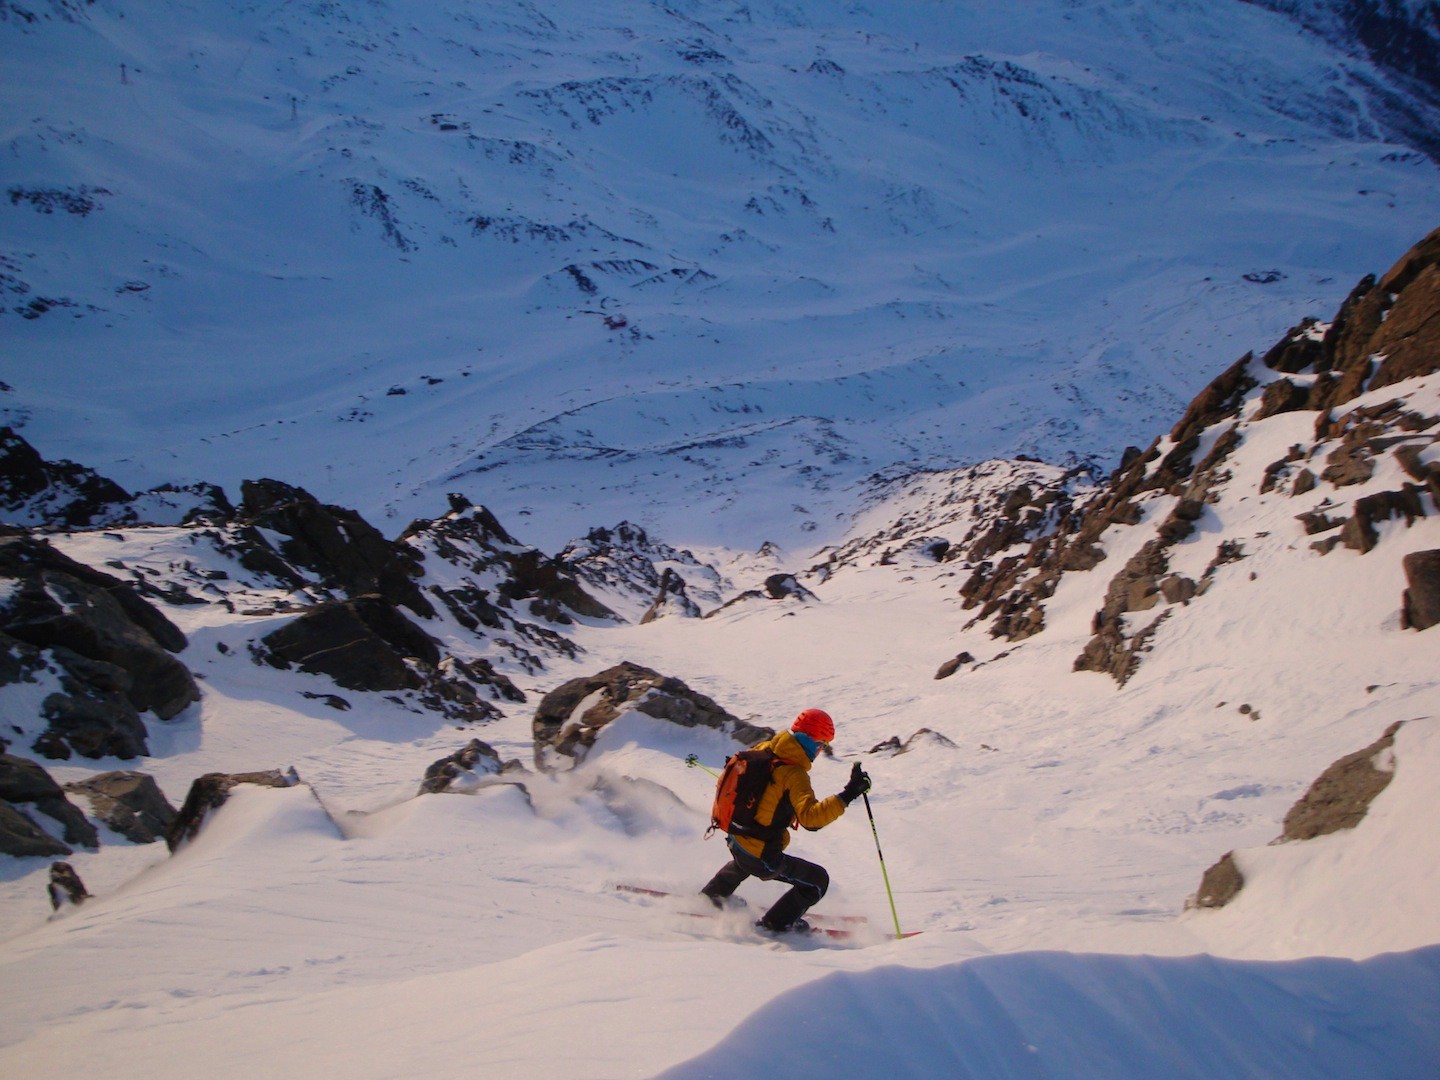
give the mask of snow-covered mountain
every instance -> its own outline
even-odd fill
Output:
[[[243,1075],[498,1076],[1420,1077],[1440,1074],[1440,852],[1433,827],[1440,748],[1440,254],[1434,4],[1417,0],[915,3],[365,0],[360,3],[12,0],[0,7],[0,191],[0,986],[0,1074]],[[839,734],[811,774],[825,796],[860,762],[876,781],[867,803],[794,846],[832,875],[821,913],[852,916],[849,939],[766,940],[751,925],[780,887],[747,881],[748,910],[719,916],[692,895],[727,856],[703,837],[720,762],[810,705],[833,712]]]
[[[1066,1076],[1430,1076],[1440,1064],[1440,852],[1435,835],[1440,561],[1440,231],[1379,276],[1366,277],[1327,321],[1307,320],[1219,373],[1170,428],[1107,475],[1020,460],[874,477],[839,543],[818,552],[680,550],[626,521],[547,556],[464,499],[388,541],[360,515],[275,480],[246,483],[235,502],[204,488],[181,524],[144,525],[104,478],[72,462],[47,463],[14,434],[3,445],[29,481],[9,493],[19,513],[97,514],[90,529],[9,527],[0,539],[0,843],[5,844],[0,972],[17,993],[0,1021],[0,1063],[19,1075],[104,1064],[123,1076],[247,1075],[262,1041],[284,1075],[709,1076],[735,1073]],[[725,856],[703,840],[713,785],[700,770],[816,703],[835,712],[840,734],[812,771],[821,794],[838,789],[857,760],[874,776],[874,830],[852,813],[795,843],[834,879],[821,910],[866,918],[845,941],[766,942],[749,923],[780,888],[748,882],[751,911],[723,916],[688,899]]]
[[[1321,5],[1042,3],[1004,9],[941,4],[454,2],[203,4],[15,0],[0,12],[4,54],[3,263],[4,419],[51,456],[83,461],[130,489],[277,476],[365,514],[387,532],[442,511],[452,490],[490,507],[549,551],[596,525],[631,518],[675,544],[829,541],[843,528],[856,481],[896,463],[941,468],[1027,453],[1056,463],[1109,462],[1183,405],[1216,369],[1315,310],[1331,310],[1357,276],[1390,259],[1439,218],[1433,85],[1397,59],[1421,48],[1378,49],[1361,26]],[[1433,4],[1384,8],[1416,43],[1433,31]]]

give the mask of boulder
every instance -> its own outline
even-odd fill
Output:
[[[70,864],[65,862],[57,862],[51,865],[48,886],[48,892],[52,908],[56,910],[68,905],[78,905],[90,897],[78,874]]]
[[[975,663],[973,655],[966,651],[947,661],[941,665],[934,676],[934,680],[942,680],[955,674],[965,664]]]
[[[228,800],[230,792],[238,785],[247,784],[276,788],[293,787],[301,781],[293,769],[284,772],[276,769],[267,771],[231,774],[217,773],[205,774],[194,781],[183,804],[165,831],[164,838],[170,850],[174,852],[185,842],[197,835],[209,815]]]
[[[184,635],[128,584],[68,558],[44,541],[22,533],[0,538],[0,579],[9,585],[0,613],[0,682],[34,681],[47,669],[59,675],[59,689],[44,699],[40,714],[49,724],[33,745],[36,752],[50,758],[65,759],[76,753],[91,758],[139,756],[147,753],[147,732],[139,714],[147,710],[169,720],[201,696],[190,670],[170,653],[186,646]]]
[[[133,770],[103,773],[83,781],[65,785],[65,791],[88,799],[94,816],[118,833],[137,844],[148,844],[161,839],[177,814],[151,776]]]
[[[1285,815],[1281,841],[1306,840],[1356,826],[1365,816],[1372,801],[1393,780],[1393,763],[1389,759],[1396,733],[1404,721],[1391,725],[1378,740],[1361,750],[1341,758],[1328,767]]]
[[[478,739],[472,739],[465,747],[453,754],[438,760],[428,767],[419,790],[419,794],[438,793],[472,787],[479,778],[500,773],[503,768],[500,757],[490,745]]]
[[[1244,878],[1236,862],[1233,852],[1229,852],[1204,872],[1198,892],[1186,902],[1186,908],[1220,908],[1232,901],[1244,887]]]
[[[94,827],[77,807],[69,801],[64,791],[39,764],[34,761],[0,753],[0,799],[12,804],[27,803],[61,824],[66,843],[92,847],[98,846],[98,836]]]
[[[619,716],[631,710],[684,727],[706,727],[725,732],[746,745],[754,745],[773,735],[773,730],[752,725],[733,716],[712,699],[689,688],[683,681],[627,661],[593,676],[570,680],[546,695],[537,708],[533,724],[537,765],[544,766],[547,753],[558,753],[578,760],[583,759],[601,730]]]
[[[1425,630],[1440,623],[1440,548],[1408,553],[1402,562],[1407,584],[1402,601],[1402,623],[1404,627],[1417,630]]]

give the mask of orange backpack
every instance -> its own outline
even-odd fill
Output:
[[[772,781],[775,767],[783,760],[771,750],[750,750],[737,753],[728,759],[717,782],[710,832],[718,829],[728,834],[754,838],[769,843],[783,835],[789,823],[790,815],[777,806],[776,819],[770,826],[760,825],[755,818],[762,797]]]

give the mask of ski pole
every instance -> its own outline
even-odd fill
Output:
[[[699,763],[698,755],[690,754],[685,758],[687,767],[694,768],[699,767],[714,777],[718,778],[720,774]]]
[[[868,793],[862,793],[862,796],[875,840],[881,869],[892,913],[897,940],[903,937],[899,921],[891,885],[880,845],[875,819],[868,798]]]

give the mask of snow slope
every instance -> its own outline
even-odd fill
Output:
[[[1391,522],[1374,552],[1311,551],[1290,498],[1244,496],[1305,416],[1253,420],[1230,465],[1234,478],[1193,547],[1244,534],[1253,553],[1167,622],[1130,682],[1070,670],[1110,574],[1099,570],[1069,574],[1049,602],[1046,632],[1014,646],[992,639],[960,604],[958,568],[921,557],[859,559],[809,578],[818,603],[738,605],[710,618],[571,628],[586,653],[520,677],[531,692],[630,658],[681,676],[740,715],[780,724],[802,704],[832,708],[840,725],[836,757],[815,763],[816,789],[836,791],[856,759],[876,778],[872,801],[902,927],[926,933],[895,943],[871,833],[858,807],[830,829],[797,838],[797,851],[830,867],[835,884],[821,908],[870,916],[870,931],[854,942],[765,942],[747,924],[780,890],[747,882],[751,914],[698,918],[704,906],[616,892],[618,881],[691,892],[721,863],[721,849],[702,840],[711,783],[685,756],[716,766],[734,743],[630,713],[604,731],[584,764],[570,772],[482,777],[463,794],[414,796],[424,766],[472,735],[384,695],[347,692],[343,713],[317,698],[336,689],[327,679],[253,665],[244,648],[273,621],[209,605],[166,607],[192,640],[184,657],[205,683],[205,701],[152,731],[151,770],[175,802],[199,772],[295,765],[306,787],[242,790],[178,855],[113,842],[72,859],[98,898],[47,921],[38,860],[8,860],[0,970],[15,994],[0,1021],[3,1071],[40,1075],[104,1063],[119,1076],[248,1075],[261,1045],[278,1075],[617,1077],[750,1075],[757,1044],[775,1074],[1083,1076],[1211,1075],[1220,1070],[1276,1076],[1427,1076],[1440,1060],[1433,778],[1440,743],[1433,641],[1397,625],[1399,554],[1440,545],[1440,516]],[[1398,718],[1392,780],[1358,828],[1303,844],[1267,847],[1285,810],[1329,761],[1365,745]],[[900,542],[917,532],[960,540],[974,520],[944,503],[942,477],[891,486],[888,513]],[[1249,884],[1230,908],[1180,914],[1203,866],[1238,847]],[[56,538],[74,556],[135,558],[153,540],[138,529]],[[512,706],[478,731],[505,758],[531,756],[530,706]],[[925,727],[940,735],[899,754],[867,750]],[[946,681],[932,678],[937,664],[963,647],[978,661]],[[1406,386],[1417,413],[1438,407],[1433,376]],[[856,517],[856,539],[874,537],[887,511],[877,503]],[[991,469],[995,492],[1044,468]],[[49,763],[59,780],[87,775],[103,763]],[[1117,529],[1106,567],[1139,542]],[[955,479],[984,504],[985,486],[969,473]]]
[[[1183,404],[1214,370],[1316,308],[1331,310],[1356,278],[1428,229],[1440,214],[1435,166],[1380,106],[1400,99],[1434,130],[1435,112],[1387,71],[1252,4],[1033,4],[1000,13],[971,5],[687,4],[453,3],[208,5],[12,3],[0,25],[7,62],[0,98],[8,149],[3,161],[4,417],[49,456],[83,460],[128,487],[279,475],[390,527],[439,512],[445,492],[461,489],[550,550],[598,522],[634,516],[675,544],[786,542],[838,536],[851,483],[897,461],[941,467],[1019,453],[1110,460]]]

